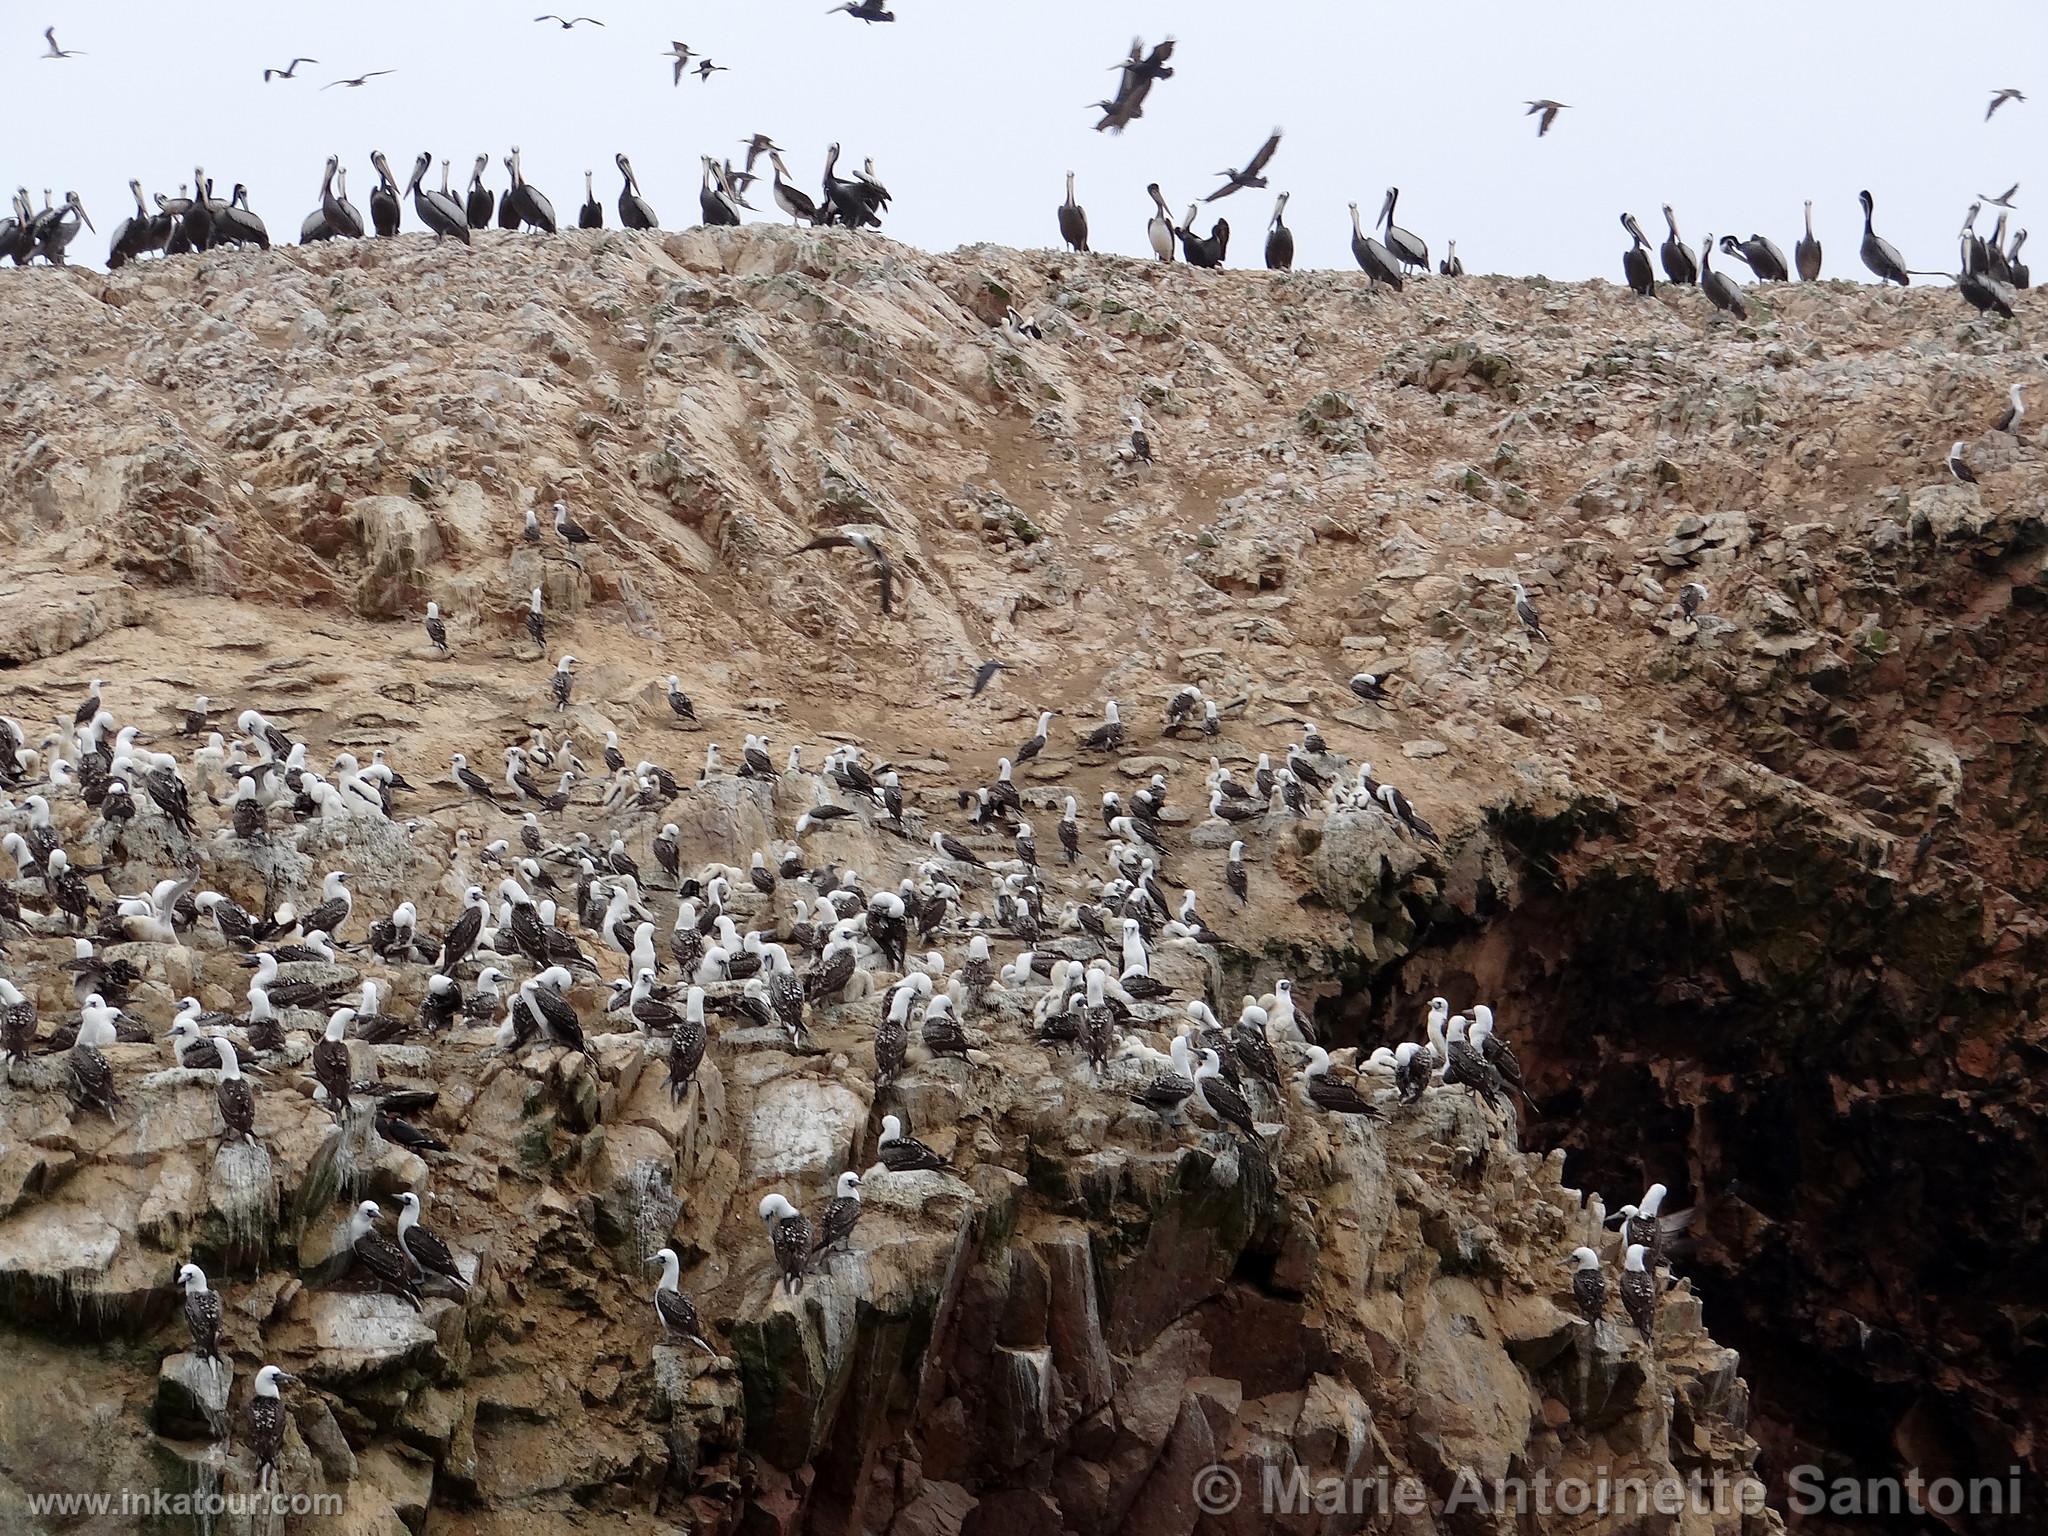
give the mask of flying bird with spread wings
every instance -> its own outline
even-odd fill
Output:
[[[369,72],[360,76],[333,81],[320,89],[324,90],[340,86],[346,86],[352,88],[361,88],[371,79],[395,73],[395,68]]]
[[[888,557],[870,535],[857,529],[843,527],[831,533],[820,535],[798,550],[798,554],[836,548],[852,548],[867,556],[874,566],[879,578],[881,611],[885,616],[892,612],[892,591],[894,579],[894,568]]]
[[[858,3],[843,3],[828,10],[827,15],[844,12],[867,23],[890,23],[896,20],[895,13],[882,7],[880,0],[858,0]]]
[[[1538,133],[1539,138],[1545,136],[1553,124],[1559,111],[1567,109],[1568,104],[1546,99],[1528,101],[1525,116],[1541,114],[1539,122]]]
[[[1242,170],[1227,169],[1216,173],[1226,178],[1226,184],[1207,196],[1204,202],[1213,202],[1244,188],[1265,188],[1269,182],[1262,172],[1277,150],[1282,139],[1282,130],[1276,128]]]
[[[301,56],[292,58],[287,67],[281,68],[264,68],[263,79],[267,84],[272,78],[287,79],[294,79],[299,65],[305,63],[315,63],[320,61],[314,58]]]
[[[534,17],[535,23],[551,21],[558,23],[563,30],[570,30],[578,24],[587,23],[601,27],[605,25],[600,19],[584,16],[577,16],[570,19],[551,13]]]
[[[54,33],[54,26],[46,27],[44,35],[48,43],[48,51],[40,57],[51,59],[61,59],[84,56],[83,50],[67,50],[60,47]]]
[[[1978,194],[1982,201],[1990,206],[2009,209],[2014,206],[2012,200],[2017,194],[2020,184],[2016,182],[2002,193],[1996,196]]]
[[[2015,88],[2002,88],[1994,91],[1986,111],[1984,120],[1988,122],[1999,109],[2009,101],[2024,103],[2027,99],[2023,92]]]

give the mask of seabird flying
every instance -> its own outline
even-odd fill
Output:
[[[334,81],[321,88],[323,91],[338,86],[346,86],[352,88],[361,88],[371,79],[395,73],[395,68],[368,72],[364,75]]]
[[[896,20],[895,13],[882,7],[881,0],[849,0],[828,10],[827,15],[842,12],[868,23],[891,23]]]
[[[1979,194],[1980,199],[1986,204],[2003,209],[2011,209],[2014,205],[2012,201],[2019,189],[2020,184],[2016,181],[2002,193],[1995,196]]]
[[[54,33],[54,25],[45,29],[44,35],[48,44],[48,51],[40,57],[48,59],[62,59],[86,55],[81,50],[67,50],[60,47]]]
[[[1215,174],[1226,177],[1226,184],[1207,196],[1204,202],[1214,202],[1244,188],[1265,188],[1269,182],[1262,172],[1277,150],[1282,139],[1282,130],[1275,128],[1243,169],[1224,169]]]
[[[2015,88],[2001,88],[1993,91],[1991,98],[1986,111],[1984,119],[1987,123],[2000,107],[2011,101],[2024,103],[2027,99],[2023,92]]]
[[[1546,135],[1553,124],[1559,111],[1568,109],[1568,104],[1546,99],[1526,101],[1527,110],[1524,116],[1540,114],[1538,133],[1540,138]]]
[[[891,599],[894,568],[887,556],[869,534],[852,527],[842,527],[834,532],[819,536],[793,553],[798,554],[834,548],[852,548],[867,556],[874,566],[879,580],[881,612],[885,615],[891,614]]]
[[[298,65],[305,63],[319,62],[316,58],[300,56],[294,57],[285,68],[264,68],[263,79],[266,83],[274,78],[293,79]]]
[[[570,30],[578,24],[587,23],[602,27],[606,25],[600,20],[586,16],[578,16],[571,18],[565,18],[552,13],[534,17],[535,22],[557,22],[563,30]]]

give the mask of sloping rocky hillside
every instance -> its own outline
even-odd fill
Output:
[[[914,822],[1008,856],[954,805],[1054,709],[1051,744],[1018,776],[1044,858],[1070,792],[1100,881],[1100,796],[1168,774],[1167,868],[1220,938],[1172,955],[1175,984],[1221,1011],[1289,976],[1335,1047],[1417,1038],[1427,998],[1493,1002],[1531,1077],[1519,1153],[1455,1092],[1363,1127],[1268,1103],[1263,1151],[1154,1121],[1109,1080],[1028,1041],[1029,989],[970,1022],[986,1060],[929,1062],[876,1090],[873,998],[815,1012],[816,1055],[725,1025],[683,1106],[588,989],[590,1052],[498,1052],[488,1026],[356,1051],[359,1073],[430,1090],[442,1154],[336,1138],[300,1067],[261,1085],[262,1167],[215,1147],[209,1081],[144,1045],[108,1049],[131,1109],[113,1124],[70,1114],[56,1056],[16,1065],[0,1109],[0,1293],[25,1391],[0,1414],[0,1490],[234,1479],[184,1348],[171,1275],[196,1253],[228,1296],[236,1411],[261,1360],[298,1370],[288,1484],[346,1489],[360,1529],[542,1530],[596,1511],[662,1524],[860,1531],[1190,1529],[1189,1475],[1207,1463],[1414,1474],[1729,1468],[1858,1470],[2040,1471],[2040,830],[2043,518],[2031,434],[1989,430],[2032,352],[1943,293],[1830,283],[1760,292],[1750,325],[1713,318],[1698,295],[1476,277],[1369,295],[1358,275],[1236,273],[981,249],[931,257],[866,237],[759,229],[432,246],[410,239],[88,272],[15,272],[0,287],[0,708],[39,742],[101,676],[109,710],[168,750],[193,694],[271,715],[320,762],[382,746],[411,780],[408,832],[315,822],[252,854],[199,808],[206,883],[256,909],[355,870],[359,926],[407,896],[441,929],[514,821],[464,797],[445,767],[459,750],[489,776],[536,723],[694,778],[707,746],[856,744],[902,770]],[[1735,1373],[1682,1283],[1654,1345],[1572,1320],[1564,1254],[1591,1233],[1564,1178],[1619,1205],[1659,1178],[1699,1207],[1690,1259]],[[1273,815],[1248,829],[1251,901],[1233,908],[1201,779],[1212,754],[1245,781],[1316,723],[1339,773],[1372,763],[1443,835],[1438,851],[1365,814]],[[591,782],[550,837],[681,829],[685,869],[783,846],[824,785],[808,771],[746,785],[724,773],[655,812],[610,808]],[[422,1187],[480,1283],[419,1316],[337,1281],[333,1237],[350,1199]],[[779,1299],[755,1203],[777,1187],[814,1212],[840,1168],[867,1164],[880,1114],[901,1113],[959,1172],[875,1177],[854,1249]],[[131,1014],[162,1027],[179,995],[236,1008],[246,975],[207,936],[148,950]],[[660,1345],[645,1260],[668,1242],[719,1343],[715,1358]],[[891,886],[919,854],[867,819],[806,836],[804,855]],[[64,936],[42,923],[1,961],[52,1021],[76,1019]],[[872,532],[895,563],[891,614],[859,554],[792,550],[848,524]],[[1220,736],[1160,735],[1166,699],[1190,681],[1222,706]],[[185,848],[136,835],[114,890],[176,872]],[[596,542],[521,541],[523,517],[562,499]],[[1132,727],[1121,757],[1077,750],[1113,696]],[[547,680],[565,650],[582,661],[572,709],[558,713]],[[67,847],[96,846],[76,793],[56,806]],[[1527,584],[1548,641],[1515,622],[1511,577]],[[1390,705],[1362,705],[1346,678],[1390,673]],[[1955,484],[1941,458],[1962,437],[1980,484]],[[1048,915],[1089,890],[1050,867]],[[429,600],[449,617],[449,657],[419,627]],[[550,616],[544,651],[522,623],[534,587]],[[694,697],[696,726],[669,711],[669,673]],[[789,886],[746,919],[788,925]],[[1710,587],[1696,622],[1675,601],[1691,580]],[[387,1005],[415,1011],[423,970]]]

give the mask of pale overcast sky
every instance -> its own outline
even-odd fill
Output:
[[[1471,0],[1455,5],[1311,0],[892,0],[899,21],[868,27],[813,0],[579,0],[564,7],[607,23],[570,32],[530,19],[548,0],[47,0],[0,23],[0,91],[13,123],[0,164],[4,184],[79,190],[101,233],[80,235],[73,256],[98,263],[129,204],[126,180],[169,193],[204,163],[222,195],[239,179],[277,241],[294,240],[331,151],[351,167],[351,199],[366,207],[372,148],[383,148],[402,177],[421,148],[454,160],[458,181],[487,149],[497,190],[508,145],[522,144],[527,174],[572,225],[587,166],[615,224],[615,150],[629,152],[665,227],[696,223],[699,152],[728,153],[756,129],[783,144],[796,180],[814,192],[827,142],[839,138],[852,166],[869,154],[897,199],[885,233],[940,251],[973,242],[1052,246],[1064,171],[1075,169],[1097,249],[1144,253],[1145,183],[1160,180],[1177,212],[1283,126],[1270,191],[1242,192],[1216,206],[1235,226],[1230,266],[1258,265],[1274,191],[1289,190],[1300,265],[1351,267],[1347,200],[1372,217],[1388,184],[1403,188],[1400,219],[1439,255],[1453,236],[1469,270],[1618,278],[1624,208],[1661,241],[1660,203],[1674,203],[1685,235],[1764,232],[1790,252],[1804,199],[1812,197],[1828,275],[1860,277],[1858,189],[1877,196],[1879,228],[1915,267],[1954,269],[1956,229],[1972,196],[2021,182],[2019,225],[2032,195],[2048,196],[2048,92],[1982,120],[1992,87],[2029,89],[2048,37],[2044,0],[1976,0],[1964,11],[1896,0],[1737,0],[1681,5]],[[1130,38],[1177,37],[1176,72],[1123,136],[1093,133],[1086,102],[1109,94]],[[672,86],[664,50],[676,35],[732,72]],[[1540,142],[1521,103],[1545,95],[1572,104]],[[295,53],[317,56],[296,81],[261,81]],[[359,90],[321,85],[381,67],[398,71]],[[79,59],[40,59],[47,24]]]

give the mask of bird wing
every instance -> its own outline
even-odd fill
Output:
[[[1250,162],[1239,175],[1248,179],[1258,174],[1269,161],[1277,150],[1281,140],[1281,132],[1276,129],[1263,144]]]
[[[849,535],[834,533],[819,536],[800,548],[795,553],[803,553],[832,548],[854,548],[853,539]]]

